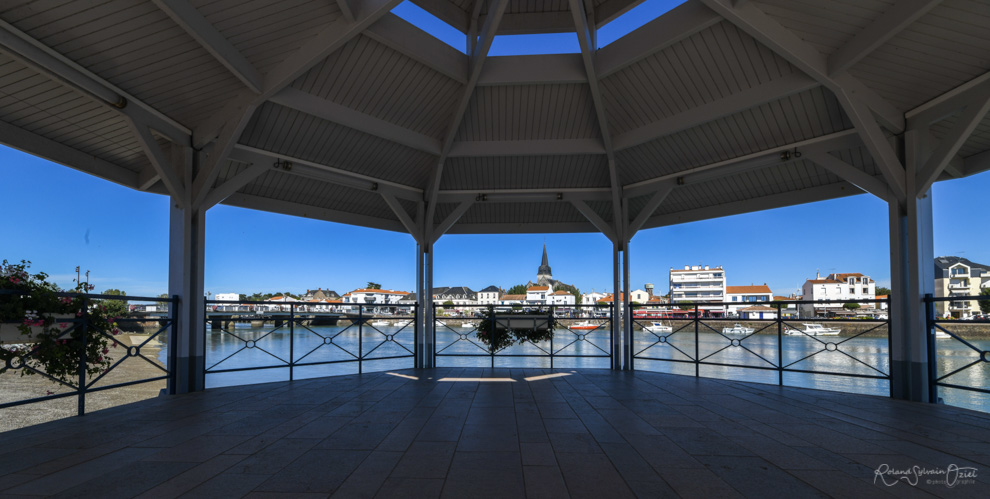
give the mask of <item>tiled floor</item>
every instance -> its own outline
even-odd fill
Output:
[[[99,497],[271,497],[632,497],[840,497],[903,496],[987,497],[990,484],[990,415],[948,407],[896,401],[891,399],[640,372],[455,369],[370,374],[220,389],[163,398],[0,434],[0,497],[43,495]],[[894,470],[959,467],[975,467],[976,483],[930,484],[925,480],[945,480],[945,475],[925,475],[916,486],[904,481],[888,487],[875,478],[875,470],[885,465]],[[901,475],[886,475],[889,484]]]

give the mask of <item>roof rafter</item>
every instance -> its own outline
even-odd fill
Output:
[[[267,162],[252,163],[245,169],[228,179],[223,183],[210,191],[202,203],[201,208],[205,210],[222,202],[228,197],[234,194],[271,168],[271,165]]]
[[[388,13],[366,29],[362,34],[399,52],[460,83],[466,83],[468,70],[468,56],[464,54],[394,14]]]
[[[864,191],[870,193],[883,200],[887,200],[890,195],[889,188],[882,178],[875,177],[827,152],[823,152],[815,154],[808,154],[806,158],[810,161],[858,187]]]
[[[454,111],[444,139],[442,143],[442,150],[435,170],[426,190],[427,194],[426,199],[427,206],[426,220],[432,220],[436,207],[436,200],[445,163],[476,86],[499,24],[501,17],[507,6],[509,0],[493,0],[493,4],[489,6],[489,14],[482,28],[479,42],[471,56],[469,74],[457,107]]]
[[[194,7],[185,0],[153,0],[156,5],[168,15],[236,77],[255,93],[261,93],[262,76],[252,64]]]
[[[854,92],[858,100],[864,103],[889,130],[899,134],[905,129],[903,112],[890,104],[847,72],[839,72],[833,75],[829,73],[827,60],[820,52],[750,2],[733,7],[728,0],[701,0],[710,8],[793,65],[817,80],[834,93]]]
[[[596,138],[586,139],[527,140],[487,141],[461,141],[455,142],[447,157],[476,157],[499,156],[529,156],[552,155],[585,154],[602,154],[606,152],[601,140]]]
[[[927,192],[935,180],[940,176],[963,145],[990,110],[990,82],[974,89],[969,95],[971,100],[961,111],[954,126],[949,131],[916,174],[916,190],[915,195],[920,196]]]
[[[633,235],[640,230],[647,221],[655,212],[676,186],[676,181],[667,181],[659,185],[657,191],[653,194],[639,214],[629,223],[629,238],[631,239]]]
[[[592,100],[596,113],[599,129],[607,158],[612,196],[614,223],[614,231],[617,237],[617,241],[624,239],[624,230],[622,216],[621,186],[618,175],[611,135],[609,129],[605,104],[601,94],[598,77],[595,66],[595,42],[589,20],[581,0],[568,0],[583,58]]]
[[[846,70],[854,65],[939,4],[943,0],[900,0],[871,23],[860,31],[855,37],[830,55],[828,59],[828,73],[833,75]]]
[[[699,2],[691,1],[677,7],[597,51],[596,60],[599,78],[604,78],[646,57],[693,35],[722,21],[723,18]]]
[[[441,151],[441,143],[434,138],[352,109],[291,87],[287,87],[271,98],[271,102],[293,109],[370,134],[434,155],[439,155]]]
[[[615,150],[626,149],[727,116],[793,95],[820,86],[817,81],[802,73],[792,73],[771,81],[696,107],[663,119],[626,132],[615,137]]]
[[[596,212],[589,206],[585,200],[581,199],[575,199],[570,202],[588,221],[612,242],[616,242],[617,240],[616,234],[611,225],[607,222]]]
[[[138,120],[153,128],[162,135],[175,143],[188,144],[191,131],[151,106],[136,98],[23,32],[5,21],[0,20],[0,47],[11,56],[31,68],[105,105],[131,120]]]

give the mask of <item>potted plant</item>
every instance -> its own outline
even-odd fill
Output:
[[[476,337],[487,346],[490,352],[494,353],[518,343],[530,342],[534,344],[551,340],[558,322],[551,314],[525,314],[519,313],[496,315],[492,307],[480,313],[481,317],[477,330]]]
[[[4,260],[0,266],[0,374],[12,369],[20,370],[21,375],[45,374],[55,382],[67,384],[78,377],[81,364],[84,358],[87,375],[95,375],[106,371],[111,366],[110,349],[120,345],[113,337],[121,333],[116,324],[121,311],[98,300],[92,300],[83,293],[93,288],[83,283],[78,284],[73,294],[64,292],[43,273],[31,274],[28,270],[31,262],[23,261],[19,264],[11,264]]]

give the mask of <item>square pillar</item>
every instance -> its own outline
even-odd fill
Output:
[[[903,205],[895,199],[888,200],[889,212],[891,283],[890,323],[891,346],[890,358],[891,366],[891,397],[900,399],[929,402],[931,398],[929,387],[927,339],[932,332],[928,330],[925,295],[934,293],[934,269],[932,195],[930,190],[920,195],[915,194],[915,177],[920,161],[925,158],[917,131],[908,131],[905,135],[905,158],[908,188],[907,200]]]
[[[186,208],[176,198],[170,198],[169,239],[169,294],[179,297],[175,343],[168,346],[174,350],[175,366],[170,366],[174,374],[174,386],[169,387],[169,393],[184,393],[203,390],[205,386],[205,308],[203,267],[205,242],[205,212]]]

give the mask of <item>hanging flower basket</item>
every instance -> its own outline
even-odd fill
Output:
[[[489,352],[494,353],[509,347],[517,343],[529,342],[535,344],[551,340],[558,322],[548,314],[497,314],[490,309],[481,313],[481,317],[477,330],[476,337],[488,347]],[[495,319],[491,320],[494,314]]]
[[[116,323],[123,311],[106,303],[92,300],[82,292],[92,289],[81,283],[74,294],[65,293],[49,280],[46,273],[31,274],[27,271],[31,262],[23,261],[19,264],[9,264],[5,259],[0,266],[0,321],[4,326],[0,331],[0,374],[12,369],[20,371],[21,375],[44,374],[54,382],[67,384],[77,379],[84,360],[87,375],[95,375],[106,371],[111,366],[110,351],[120,345],[113,337],[120,333]]]

